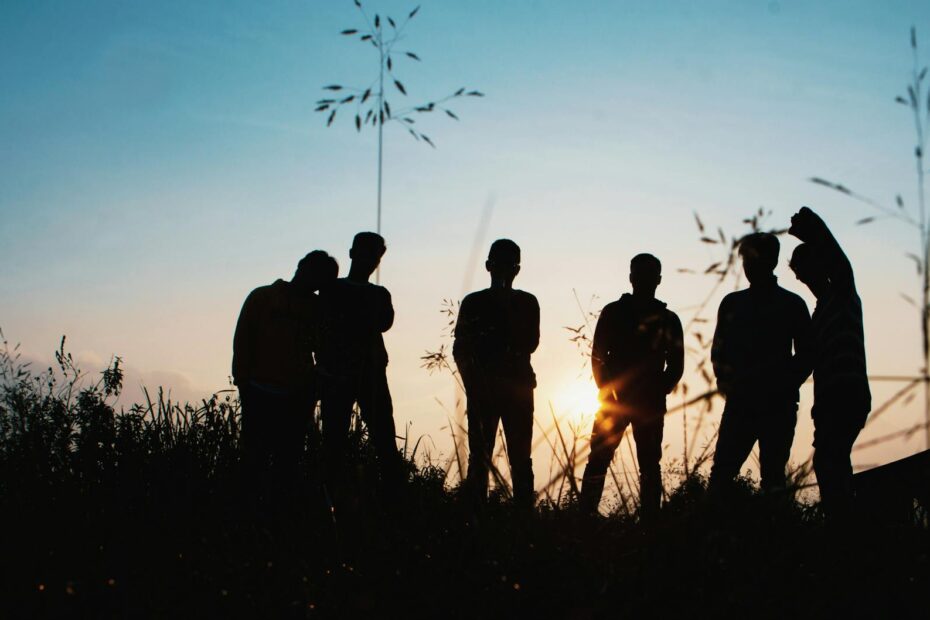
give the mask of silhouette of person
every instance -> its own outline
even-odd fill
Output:
[[[513,482],[513,495],[515,503],[523,508],[532,508],[534,501],[534,478],[531,453],[536,378],[530,360],[539,343],[539,305],[534,295],[511,287],[520,269],[521,250],[516,243],[508,239],[498,239],[491,246],[485,266],[491,277],[491,287],[469,294],[462,300],[455,329],[453,355],[466,391],[469,450],[469,459],[466,486],[481,503],[487,499],[488,478],[495,445],[498,423],[502,422]]]
[[[394,312],[390,294],[386,288],[369,282],[386,250],[384,238],[374,232],[359,232],[354,238],[350,252],[351,264],[348,276],[340,279],[321,292],[324,318],[318,360],[323,378],[321,405],[324,457],[331,491],[338,496],[345,491],[345,455],[353,407],[357,403],[363,420],[367,426],[369,439],[377,455],[382,483],[390,501],[395,500],[402,474],[401,463],[396,444],[392,400],[386,376],[388,358],[382,334],[391,328],[394,320]]]
[[[817,300],[812,319],[809,354],[813,365],[814,387],[814,403],[812,413],[815,429],[813,466],[820,489],[823,508],[828,518],[842,520],[851,516],[853,505],[853,476],[850,453],[871,409],[871,396],[866,369],[862,307],[856,288],[851,264],[837,241],[821,218],[804,206],[791,220],[789,232],[803,242],[793,253],[790,265],[799,280],[809,288]]]
[[[315,292],[337,278],[338,264],[325,251],[313,251],[301,260],[291,281],[277,280],[273,284],[256,288],[246,298],[238,319],[233,344],[232,377],[239,390],[242,413],[242,440],[245,463],[256,484],[266,488],[270,483],[285,485],[295,477],[304,439],[318,396],[318,389],[313,354],[318,347],[317,330],[320,317],[319,300]]]
[[[779,254],[779,242],[775,234],[758,232],[743,237],[739,244],[739,251],[749,288],[728,294],[721,302],[712,347],[712,361],[719,391],[726,398],[710,478],[710,490],[716,493],[733,482],[757,440],[760,448],[761,482],[763,490],[783,489],[786,483],[785,470],[794,436],[800,386],[810,374],[810,366],[803,357],[810,323],[810,316],[805,303],[799,296],[780,287],[774,274]]]
[[[581,493],[581,508],[587,512],[595,513],[600,502],[608,468],[627,428],[632,425],[640,472],[640,515],[646,519],[653,517],[660,507],[662,488],[660,463],[667,395],[681,379],[684,365],[683,331],[679,317],[654,296],[661,279],[661,263],[654,255],[640,254],[631,259],[629,280],[632,285],[632,294],[626,293],[603,308],[596,325],[592,350],[592,370],[601,403],[592,428],[590,457],[584,471]]]

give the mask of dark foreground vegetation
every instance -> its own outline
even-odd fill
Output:
[[[592,519],[577,512],[569,499],[560,504],[544,503],[533,516],[513,512],[502,492],[477,516],[449,489],[442,469],[409,461],[409,480],[399,508],[381,497],[371,479],[373,458],[361,429],[354,432],[352,459],[360,499],[355,507],[334,515],[320,489],[310,436],[298,492],[267,493],[257,499],[239,463],[237,403],[221,395],[196,407],[171,404],[161,393],[146,404],[116,413],[110,405],[122,382],[118,363],[84,384],[67,353],[58,353],[60,369],[35,375],[20,367],[9,350],[0,353],[0,555],[3,567],[0,595],[3,617],[534,617],[590,618],[611,615],[754,617],[924,616],[930,587],[930,537],[922,511],[904,523],[865,523],[843,530],[825,527],[817,508],[785,498],[760,497],[747,484],[738,500],[724,507],[707,505],[702,478],[693,476],[671,492],[657,522],[645,525],[626,515]]]

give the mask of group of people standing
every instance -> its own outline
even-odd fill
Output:
[[[740,240],[739,253],[749,286],[726,296],[720,306],[711,354],[718,390],[726,398],[710,479],[711,496],[724,495],[758,441],[763,489],[771,492],[786,487],[786,468],[796,424],[800,385],[814,374],[815,470],[827,516],[842,518],[851,514],[853,498],[850,452],[872,406],[866,372],[861,304],[849,261],[822,219],[805,207],[792,217],[789,232],[802,241],[792,255],[789,267],[818,300],[812,317],[801,298],[778,285],[775,275],[780,245],[775,234],[755,232]],[[323,466],[330,492],[337,497],[344,482],[346,444],[353,405],[357,403],[378,457],[382,482],[392,487],[402,482],[403,468],[396,444],[392,405],[385,372],[388,359],[382,336],[394,322],[390,293],[369,281],[385,251],[384,239],[373,233],[359,233],[352,242],[350,274],[339,280],[336,260],[318,250],[301,260],[294,278],[254,290],[243,305],[234,340],[233,378],[241,393],[245,455],[256,471],[273,471],[278,480],[293,474],[316,401],[320,400]],[[632,427],[640,473],[641,518],[650,519],[659,509],[663,493],[660,467],[666,398],[682,378],[684,367],[683,329],[678,316],[654,296],[661,281],[661,261],[651,254],[638,254],[630,262],[631,291],[603,308],[593,337],[592,368],[601,404],[592,429],[590,457],[583,473],[580,508],[596,513],[612,458],[627,428]],[[464,297],[456,321],[453,355],[466,391],[469,455],[465,491],[480,502],[486,500],[498,425],[503,425],[515,504],[531,509],[535,496],[531,453],[536,377],[530,360],[539,343],[539,304],[532,294],[512,288],[520,267],[520,247],[508,238],[493,242],[485,265],[491,280],[490,287]]]

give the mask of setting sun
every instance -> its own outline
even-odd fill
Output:
[[[569,416],[575,420],[585,417],[593,417],[601,406],[597,396],[598,390],[591,379],[578,379],[567,384],[557,392],[558,396],[555,401],[556,412],[561,416]]]

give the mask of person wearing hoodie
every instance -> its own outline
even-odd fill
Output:
[[[534,479],[531,455],[536,378],[530,360],[539,343],[540,310],[536,297],[527,292],[513,289],[513,282],[520,269],[521,248],[510,239],[499,239],[491,245],[486,265],[491,277],[491,287],[466,295],[461,304],[455,329],[453,355],[467,395],[469,458],[466,486],[480,505],[487,499],[489,473],[499,423],[503,425],[513,482],[514,502],[523,509],[532,508],[534,501]]]
[[[683,330],[678,316],[654,296],[661,280],[661,263],[654,255],[640,254],[631,259],[629,277],[633,291],[604,307],[597,322],[592,346],[592,370],[601,403],[592,430],[590,456],[583,475],[580,505],[585,512],[596,513],[601,498],[609,465],[627,427],[632,426],[640,472],[640,516],[645,519],[653,517],[660,507],[662,491],[660,464],[667,394],[673,390],[683,375],[684,359]]]
[[[313,354],[318,349],[319,301],[315,292],[335,281],[338,274],[338,263],[325,252],[313,250],[300,261],[294,276],[290,282],[281,279],[252,291],[245,300],[237,322],[233,342],[232,378],[239,391],[242,414],[242,440],[245,464],[251,476],[255,476],[259,495],[273,482],[279,484],[294,476],[306,433],[319,393]]]
[[[711,357],[719,392],[727,399],[720,424],[710,479],[710,491],[715,495],[732,483],[755,443],[759,442],[761,485],[764,490],[783,489],[786,483],[785,471],[795,431],[800,386],[811,373],[810,364],[805,354],[811,320],[806,304],[799,296],[780,287],[774,274],[779,254],[779,243],[775,234],[758,232],[743,237],[739,243],[739,252],[749,287],[729,294],[721,301],[712,347]]]

